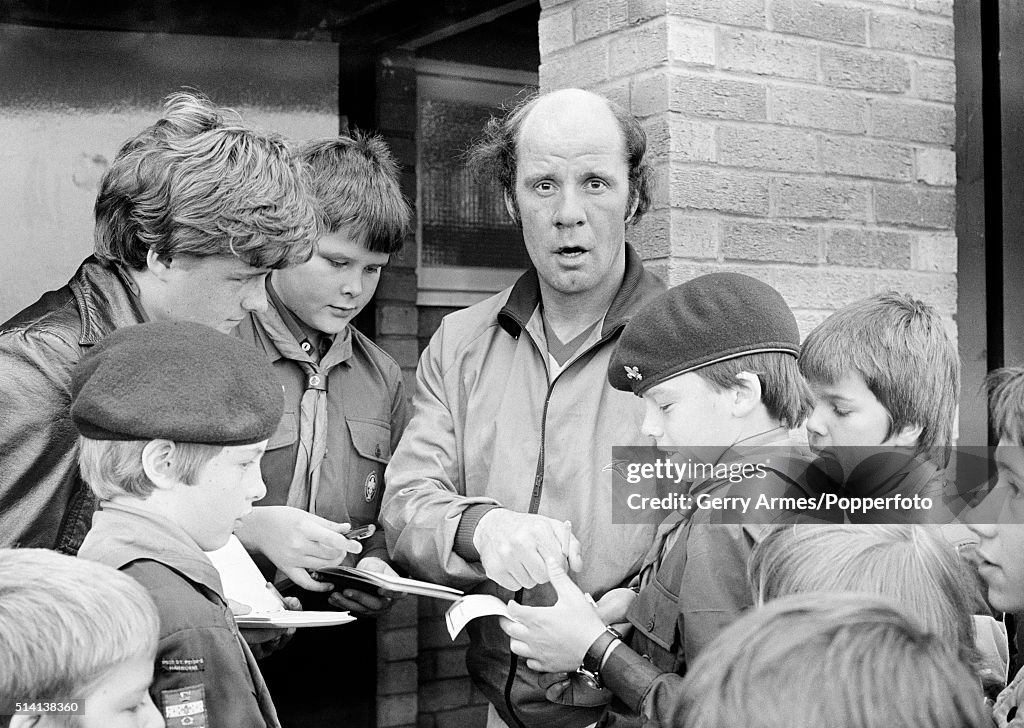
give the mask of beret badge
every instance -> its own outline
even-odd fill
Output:
[[[642,381],[643,377],[639,370],[638,366],[624,366],[627,378],[631,380]]]

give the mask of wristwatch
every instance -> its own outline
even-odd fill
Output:
[[[588,688],[600,691],[604,686],[600,672],[606,653],[621,636],[612,627],[606,627],[604,632],[591,644],[584,656],[582,664],[577,668],[576,673]]]

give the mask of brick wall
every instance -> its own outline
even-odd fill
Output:
[[[956,309],[955,162],[953,147],[955,128],[952,0],[542,0],[540,31],[542,90],[581,85],[607,94],[641,117],[649,135],[658,185],[654,210],[628,235],[652,266],[673,284],[713,269],[747,272],[775,285],[795,309],[804,334],[834,309],[864,295],[891,288],[908,291],[937,306],[951,321]]]

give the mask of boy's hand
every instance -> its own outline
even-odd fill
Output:
[[[402,598],[405,594],[377,588],[377,595],[355,589],[347,588],[341,591],[336,591],[331,594],[328,601],[333,606],[342,610],[347,610],[359,616],[377,617],[389,611],[396,600]],[[358,562],[357,567],[364,570],[398,576],[387,562],[377,557],[366,557]]]
[[[284,647],[292,638],[296,630],[292,628],[283,629],[275,628],[239,628],[240,632],[256,658],[260,660]],[[284,608],[289,611],[303,611],[301,603],[296,597],[282,597]],[[234,614],[239,614],[233,610],[238,602],[230,603],[234,600],[228,600]],[[246,608],[246,613],[252,610],[246,605],[238,605]]]
[[[637,596],[637,592],[629,588],[617,588],[609,591],[597,601],[597,612],[606,625],[610,626],[623,637],[627,636],[633,627],[625,618],[629,608]]]
[[[552,607],[527,607],[511,601],[508,606],[510,615],[516,621],[500,618],[501,628],[510,638],[510,650],[525,659],[529,669],[541,672],[573,672],[579,667],[587,650],[606,628],[593,603],[569,577],[559,559],[546,563],[551,582],[559,598]]]
[[[487,512],[480,520],[473,536],[473,543],[481,556],[481,563],[487,576],[505,589],[516,592],[521,588],[529,588],[551,580],[546,562],[561,563],[568,559],[570,570],[579,571],[582,567],[581,545],[572,533],[571,524],[535,514],[526,514],[502,508],[497,508]]]
[[[248,550],[258,550],[271,560],[285,575],[301,588],[311,591],[330,591],[330,584],[313,580],[306,571],[340,564],[349,553],[360,553],[363,547],[359,542],[345,538],[343,534],[350,529],[350,524],[334,522],[298,509],[285,506],[258,506],[246,517],[236,534]]]

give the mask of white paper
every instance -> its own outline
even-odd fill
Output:
[[[511,619],[506,603],[492,595],[467,595],[459,599],[446,611],[445,618],[447,627],[452,640],[455,640],[458,635],[469,621],[478,617],[494,615],[503,616]]]
[[[235,615],[235,621],[241,627],[275,627],[280,628],[326,626],[341,624],[356,620],[348,612],[336,611],[311,611],[307,612],[286,610],[279,594],[266,580],[237,537],[232,535],[225,546],[207,554],[220,576],[226,599],[250,609],[244,615]]]

